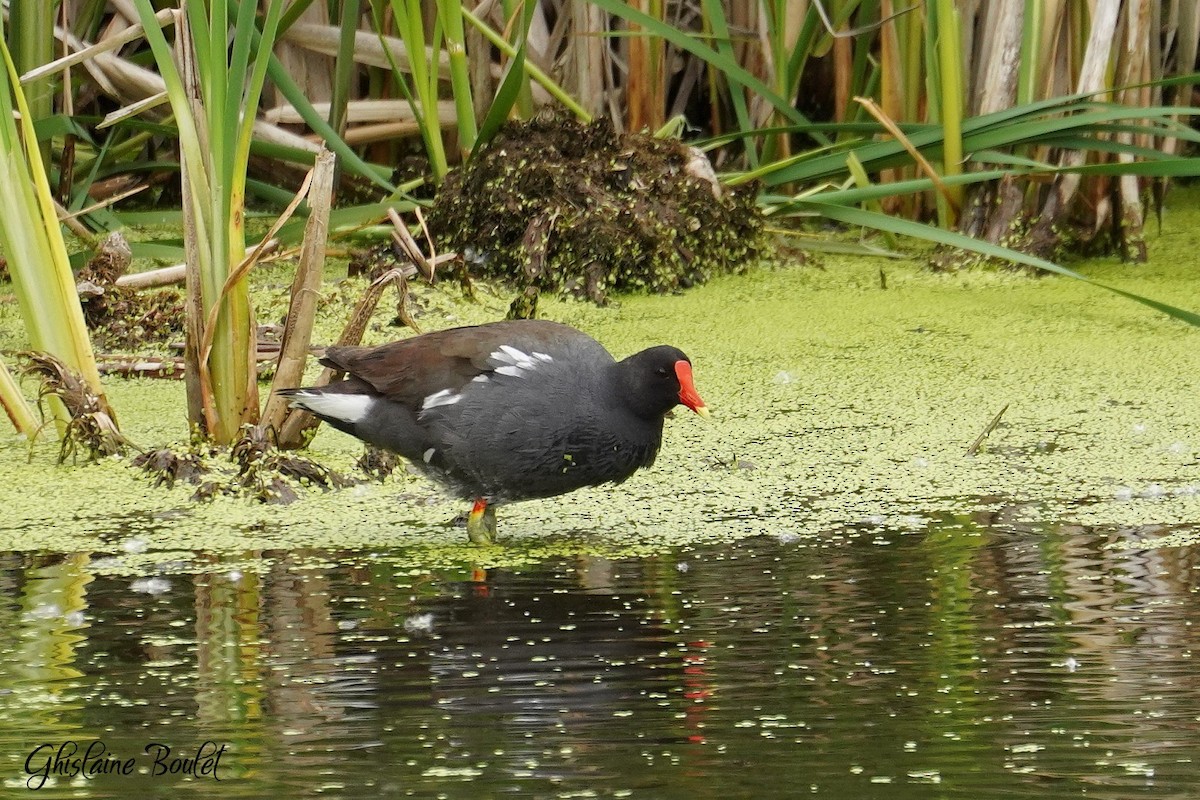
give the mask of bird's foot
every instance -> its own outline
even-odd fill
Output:
[[[483,545],[495,544],[497,536],[495,509],[484,500],[478,499],[475,503],[467,518],[467,531],[469,539],[472,543]]]

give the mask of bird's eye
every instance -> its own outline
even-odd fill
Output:
[[[667,377],[671,373],[665,368],[661,367],[656,370],[656,374],[661,377]]]

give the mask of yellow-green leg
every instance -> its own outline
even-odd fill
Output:
[[[467,519],[467,529],[469,540],[473,543],[482,545],[495,544],[497,534],[495,508],[482,499],[477,499]]]

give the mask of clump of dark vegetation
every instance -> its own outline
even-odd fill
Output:
[[[21,354],[27,363],[21,372],[24,376],[37,378],[40,383],[37,399],[39,409],[45,417],[44,403],[50,398],[56,398],[66,409],[70,417],[60,444],[59,463],[65,463],[68,458],[76,460],[81,450],[91,462],[101,457],[123,453],[128,442],[119,431],[107,407],[99,396],[92,392],[85,380],[55,356],[42,352],[26,352]]]
[[[163,448],[143,452],[132,461],[133,465],[142,469],[152,477],[155,486],[171,489],[179,481],[198,485],[202,476],[209,472],[198,452],[193,451],[177,452],[169,448]]]
[[[531,121],[508,123],[469,163],[447,175],[427,219],[440,248],[462,252],[472,274],[503,279],[525,288],[566,290],[602,303],[610,291],[646,290],[664,293],[687,287],[721,273],[740,270],[755,256],[761,243],[762,221],[754,201],[758,186],[723,187],[717,182],[705,155],[679,141],[640,134],[617,134],[606,119],[586,125],[558,116],[541,116]],[[515,316],[529,311],[515,308]]]
[[[329,489],[353,485],[356,481],[320,465],[309,459],[281,452],[268,434],[256,426],[246,426],[241,437],[229,450],[223,465],[213,459],[226,451],[204,445],[200,440],[183,452],[165,449],[146,452],[134,459],[133,464],[150,474],[156,486],[172,488],[178,480],[197,485],[193,500],[210,500],[218,496],[242,496],[260,503],[288,504],[298,499],[297,487],[307,485]]]
[[[284,454],[263,430],[256,426],[248,426],[230,451],[230,459],[237,467],[236,487],[243,493],[261,502],[286,504],[298,499],[290,481],[314,485],[327,489],[352,485],[353,481],[307,458]]]
[[[363,454],[356,462],[355,466],[373,480],[383,481],[394,472],[400,463],[399,457],[391,452],[374,447],[368,446]]]
[[[78,275],[78,288],[85,320],[97,343],[104,348],[123,351],[143,349],[149,343],[166,343],[183,335],[184,307],[182,296],[176,289],[163,289],[142,291],[118,285],[116,280],[127,272],[131,259],[130,247],[120,235],[114,233],[104,240],[95,254]]]

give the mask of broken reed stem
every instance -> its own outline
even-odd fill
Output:
[[[929,161],[917,148],[894,120],[887,115],[883,108],[867,97],[855,97],[854,101],[858,103],[904,147],[919,169],[932,183],[939,196],[943,198],[957,214],[960,207],[952,188],[944,183],[940,174]]]
[[[426,279],[432,282],[434,277],[433,269],[397,212],[392,208],[388,208],[387,215],[393,226],[392,235],[395,242]],[[422,228],[424,223],[422,218]]]
[[[147,271],[122,275],[114,282],[116,286],[133,289],[142,289],[158,287],[183,283],[186,278],[186,264],[180,264]]]
[[[316,158],[308,199],[310,211],[291,292],[291,302],[285,322],[278,364],[272,386],[259,426],[261,430],[279,429],[288,413],[287,401],[275,393],[277,389],[298,387],[302,378],[312,334],[319,288],[322,281],[336,166],[336,154],[323,148]]]
[[[40,426],[31,409],[21,392],[17,383],[2,361],[0,361],[0,403],[16,430],[31,439],[35,436]]]
[[[978,452],[984,441],[1000,422],[1002,417],[1008,408],[1010,404],[1005,404],[968,448],[965,454],[967,456],[975,456]]]
[[[352,313],[351,317],[338,340],[337,346],[358,345],[377,306],[384,289],[389,283],[406,280],[401,270],[391,270],[372,282]],[[295,449],[303,446],[311,431],[320,423],[311,413],[298,409],[292,409],[279,427],[276,444],[283,449]],[[338,372],[326,367],[312,385],[318,387],[328,385]]]

